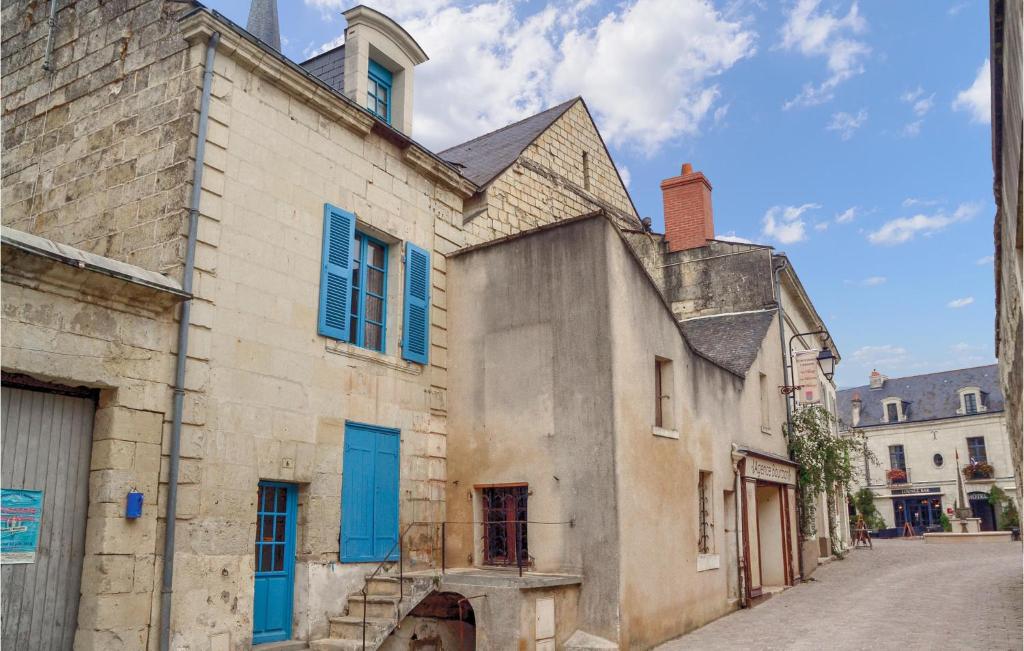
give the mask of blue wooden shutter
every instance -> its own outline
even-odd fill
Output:
[[[318,334],[345,341],[350,340],[350,316],[352,253],[354,238],[355,215],[326,203],[324,211],[324,226],[318,326]]]
[[[405,257],[405,278],[403,320],[402,357],[407,360],[426,365],[428,361],[430,316],[429,318],[430,257],[427,251],[407,241]]]

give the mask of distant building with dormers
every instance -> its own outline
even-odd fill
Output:
[[[995,510],[988,500],[992,487],[997,486],[1009,495],[1015,494],[1015,483],[998,369],[996,364],[899,378],[889,378],[874,370],[867,385],[838,391],[839,416],[843,430],[858,429],[864,433],[877,462],[865,462],[861,485],[876,493],[875,505],[889,527],[901,528],[908,522],[919,531],[939,524],[942,513],[954,508],[958,497],[957,472],[964,474],[965,495],[974,517],[981,518],[982,530],[994,530],[997,526]]]

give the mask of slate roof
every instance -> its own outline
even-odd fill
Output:
[[[898,397],[904,401],[904,412],[907,416],[906,422],[918,422],[945,418],[962,417],[956,413],[960,406],[957,391],[963,387],[978,386],[983,393],[982,402],[987,408],[987,413],[1004,410],[997,364],[906,377],[886,379],[880,389],[871,389],[869,385],[840,390],[837,394],[837,407],[840,420],[844,423],[850,423],[852,411],[851,402],[855,393],[859,394],[862,404],[858,428],[887,424],[882,421],[882,400],[891,397]]]
[[[529,145],[575,103],[581,99],[577,97],[561,104],[492,132],[483,135],[445,150],[438,154],[442,159],[457,166],[464,176],[479,186],[487,185],[512,164]]]
[[[688,342],[695,351],[703,357],[739,376],[744,378],[756,358],[768,329],[776,314],[775,310],[761,311],[696,318],[682,321],[681,326]]]
[[[316,56],[300,64],[305,70],[319,78],[329,86],[340,93],[344,93],[344,52],[345,48],[344,44],[333,49]]]

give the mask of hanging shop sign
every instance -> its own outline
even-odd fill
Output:
[[[22,564],[35,562],[43,507],[43,491],[13,489],[0,489],[0,564]]]
[[[797,403],[801,405],[809,405],[821,403],[822,397],[818,361],[819,350],[802,350],[794,353],[794,366],[796,373],[796,379],[795,383],[798,387],[795,394]]]

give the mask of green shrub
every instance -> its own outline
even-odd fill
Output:
[[[942,513],[940,517],[940,523],[942,527],[945,532],[951,532],[952,528],[951,523],[946,513]]]

